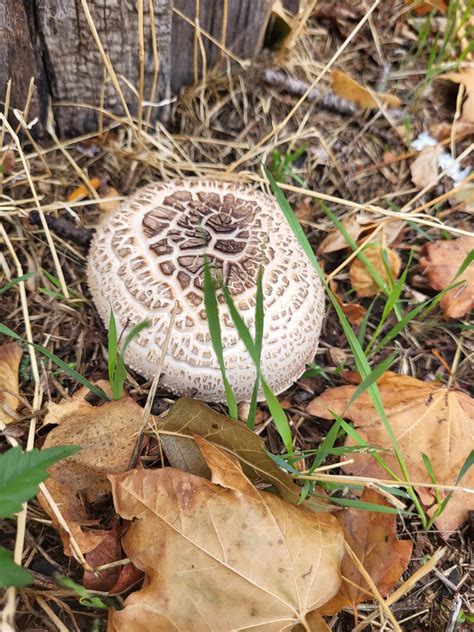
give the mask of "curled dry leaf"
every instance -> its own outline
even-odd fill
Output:
[[[387,371],[377,382],[387,417],[407,466],[411,483],[432,484],[422,458],[423,453],[429,457],[438,485],[455,485],[460,471],[472,449],[474,438],[474,400],[464,393],[448,389],[434,382],[425,382],[411,377]],[[397,474],[401,474],[390,438],[366,391],[346,410],[347,405],[357,387],[352,385],[328,389],[308,405],[307,412],[326,419],[333,419],[331,411],[353,421],[359,433],[368,444],[385,450],[382,455],[385,463]],[[446,508],[436,522],[438,529],[445,534],[453,531],[467,519],[469,511],[474,509],[474,495],[460,489],[455,491],[449,501]],[[354,463],[343,467],[345,471],[358,476],[366,476],[386,479],[388,474],[369,454],[355,453],[350,455]],[[435,494],[430,487],[419,487],[414,487],[432,516],[436,508]],[[460,484],[462,488],[474,488],[474,467],[465,474]],[[354,441],[348,438],[345,445],[354,445]]]
[[[436,181],[438,174],[438,157],[443,152],[443,148],[441,144],[435,144],[437,145],[428,146],[419,152],[417,156],[410,166],[411,176],[413,183],[420,189],[433,185]]]
[[[337,292],[337,283],[332,279],[329,284],[334,296],[342,310],[345,315],[351,324],[358,326],[362,323],[364,317],[367,311],[365,307],[359,304],[355,303],[344,303],[342,299]]]
[[[80,451],[52,466],[49,470],[50,477],[45,484],[61,511],[83,553],[91,551],[103,538],[95,539],[95,533],[81,528],[93,524],[85,506],[103,501],[105,497],[111,490],[107,474],[125,471],[128,467],[134,449],[137,432],[140,426],[143,412],[140,406],[129,397],[125,397],[118,401],[107,402],[100,406],[93,406],[84,399],[89,391],[83,388],[72,399],[52,406],[44,422],[60,424],[47,435],[43,448],[61,445],[77,445],[81,447]],[[44,496],[40,494],[39,499],[44,509],[48,512],[63,538],[66,553],[70,554],[68,537],[60,527]]]
[[[22,355],[22,347],[16,343],[7,343],[0,346],[0,426],[5,425],[16,421],[14,414],[19,407],[20,401],[15,395],[19,395],[19,368]]]
[[[462,106],[462,109],[460,121],[467,123],[474,123],[474,67],[467,67],[458,72],[451,72],[440,75],[438,79],[444,79],[464,86],[466,97]]]
[[[401,100],[397,97],[393,95],[382,93],[378,93],[374,91],[370,91],[344,72],[335,68],[331,73],[332,88],[336,95],[356,103],[360,108],[369,109],[379,109],[379,102],[389,108],[397,108],[401,107]]]
[[[204,629],[222,632],[239,629],[283,630],[307,620],[308,614],[320,607],[336,593],[340,584],[339,566],[344,550],[342,530],[332,514],[315,513],[285,502],[273,494],[258,491],[244,475],[238,462],[226,453],[198,436],[196,440],[212,473],[212,482],[172,468],[153,470],[137,470],[111,476],[115,507],[122,517],[133,522],[122,542],[128,557],[147,574],[143,589],[127,597],[123,611],[110,611],[109,632]]]
[[[183,397],[174,404],[165,418],[157,421],[156,429],[169,461],[172,466],[202,477],[210,478],[210,472],[195,441],[195,436],[200,436],[217,447],[224,449],[240,462],[245,475],[253,482],[265,482],[275,487],[280,495],[285,501],[296,504],[300,502],[301,488],[269,457],[262,439],[240,422],[220,414],[202,402],[194,399]],[[305,507],[316,511],[331,510],[329,503],[323,503],[313,498],[305,500]]]
[[[421,266],[427,274],[431,287],[436,290],[443,290],[451,285],[456,274],[467,256],[474,248],[474,237],[461,237],[451,241],[442,240],[425,244],[422,250],[420,261]],[[446,319],[464,317],[474,306],[474,263],[471,263],[455,282],[463,282],[448,292],[443,297],[440,304]]]
[[[84,571],[83,584],[87,590],[93,590],[115,594],[124,591],[142,577],[142,573],[130,563],[122,565],[110,567],[98,572],[92,572]],[[94,550],[84,556],[92,568],[97,568],[120,560],[126,556],[122,553],[121,539],[123,527],[117,519],[112,528],[106,532],[106,535]]]
[[[341,222],[347,233],[356,241],[362,233],[375,227],[377,225],[372,220],[361,215],[352,215]],[[322,241],[317,250],[317,254],[326,254],[349,248],[349,244],[342,233],[338,228],[334,228]]]
[[[411,557],[413,545],[410,540],[398,541],[397,536],[397,523],[396,514],[346,508],[336,515],[344,531],[345,540],[357,557],[383,597],[388,595],[405,570]],[[341,567],[342,583],[337,595],[320,609],[320,614],[332,615],[348,605],[356,610],[357,604],[371,600],[371,590],[352,560],[346,552]],[[389,503],[376,491],[366,488],[360,497],[362,502],[390,507]]]
[[[390,279],[386,268],[385,255],[391,272],[392,279],[396,279],[399,275],[401,267],[401,261],[395,250],[383,248],[377,244],[369,244],[363,251],[364,255],[386,285]],[[380,290],[379,286],[364,263],[358,259],[354,259],[349,270],[351,284],[358,297],[368,297],[375,296]]]

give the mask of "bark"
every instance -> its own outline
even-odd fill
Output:
[[[97,129],[97,108],[101,103],[105,109],[124,117],[124,106],[108,74],[87,20],[84,5],[89,8],[102,45],[111,62],[131,115],[137,115],[138,96],[137,92],[140,82],[138,11],[139,0],[0,0],[0,99],[3,99],[8,79],[12,79],[13,93],[11,105],[23,109],[30,79],[35,78],[36,88],[30,112],[35,114],[39,112],[44,123],[49,100],[54,104],[54,117],[59,135],[70,135]],[[144,34],[144,100],[150,99],[155,69],[153,50],[153,31],[159,57],[159,78],[154,103],[166,99],[219,63],[225,72],[228,62],[217,45],[203,33],[197,38],[195,28],[177,13],[180,12],[241,59],[252,59],[261,48],[273,0],[143,0]],[[153,118],[166,113],[166,108],[154,107]],[[154,8],[153,30],[150,15],[150,2]]]

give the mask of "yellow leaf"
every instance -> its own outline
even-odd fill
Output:
[[[389,94],[373,92],[377,100],[377,102],[370,92],[356,81],[344,72],[335,68],[331,73],[332,87],[334,92],[339,96],[355,103],[360,107],[366,109],[379,109],[378,101],[385,105],[390,108],[397,108],[401,106],[401,101],[398,97]]]
[[[257,490],[244,475],[237,460],[198,436],[196,441],[212,473],[212,481],[171,468],[136,470],[111,476],[115,507],[122,517],[132,522],[123,540],[125,552],[132,562],[146,573],[144,587],[126,598],[124,610],[110,612],[109,630],[114,632],[170,630],[218,630],[222,632],[248,629],[285,630],[305,621],[308,630],[307,617],[337,593],[341,581],[339,567],[344,551],[342,529],[333,515],[326,513],[315,513],[285,502],[276,495]]]

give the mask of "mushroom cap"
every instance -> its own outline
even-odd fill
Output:
[[[324,292],[318,275],[299,244],[275,200],[247,185],[195,178],[149,184],[127,199],[116,209],[103,217],[91,245],[87,269],[90,291],[101,317],[107,326],[112,307],[118,328],[130,328],[146,319],[152,323],[129,345],[125,358],[128,365],[147,378],[154,378],[176,300],[178,304],[173,332],[162,372],[161,383],[174,393],[195,396],[214,402],[227,401],[218,361],[212,347],[204,303],[203,276],[205,256],[227,286],[240,313],[253,335],[255,331],[256,286],[259,267],[263,266],[264,330],[261,363],[262,372],[274,394],[280,393],[294,382],[313,359],[317,348],[324,310]],[[220,290],[218,296],[223,352],[227,376],[238,401],[250,399],[256,376],[255,366],[234,326]]]

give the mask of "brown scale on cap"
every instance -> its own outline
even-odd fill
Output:
[[[107,324],[111,305],[119,327],[130,327],[146,319],[153,323],[128,348],[127,363],[149,379],[154,376],[175,300],[179,303],[172,340],[165,363],[162,383],[176,393],[198,395],[207,401],[225,401],[225,394],[216,357],[212,349],[204,307],[203,280],[204,261],[207,256],[215,275],[225,282],[244,320],[253,332],[256,284],[259,267],[263,267],[265,326],[262,359],[262,369],[272,389],[278,393],[290,385],[301,373],[316,351],[324,308],[324,295],[318,276],[294,236],[276,202],[266,195],[248,186],[202,179],[183,179],[146,186],[105,217],[99,226],[90,250],[88,265],[89,286],[100,315]],[[222,334],[227,375],[239,400],[249,399],[255,377],[255,368],[234,326],[223,300],[219,295]]]

